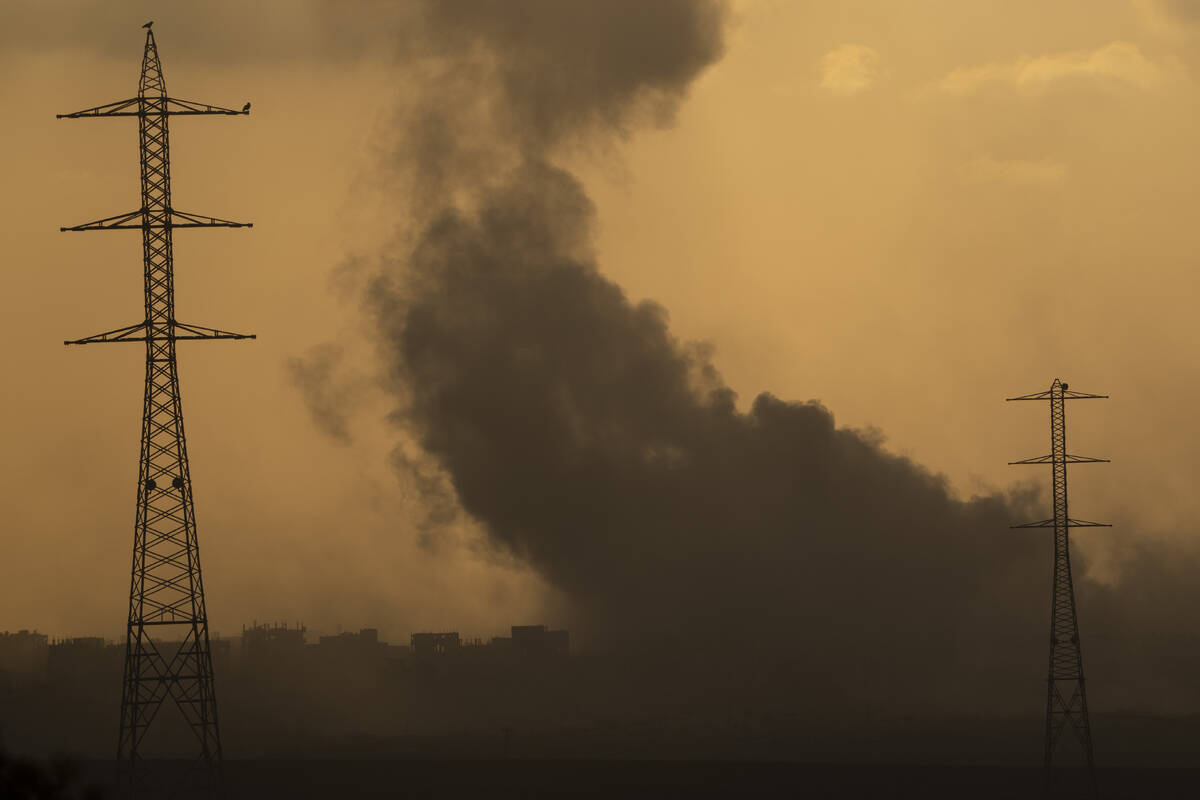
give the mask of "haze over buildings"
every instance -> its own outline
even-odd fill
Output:
[[[243,757],[342,753],[363,739],[381,742],[368,750],[380,750],[404,736],[416,736],[418,748],[456,731],[467,733],[468,748],[487,742],[483,755],[500,755],[497,724],[545,729],[561,722],[564,714],[577,712],[577,703],[562,704],[564,689],[572,684],[568,632],[539,625],[512,625],[509,635],[466,639],[457,632],[415,632],[403,645],[381,641],[375,628],[319,636],[299,624],[254,623],[232,638],[214,637],[211,642],[213,665],[220,690],[224,741]],[[23,752],[67,752],[96,759],[111,755],[114,716],[119,705],[125,645],[96,636],[61,639],[29,630],[0,633],[0,741]],[[189,737],[167,706],[145,751],[152,756],[191,754]],[[169,654],[179,643],[158,641],[159,650]]]

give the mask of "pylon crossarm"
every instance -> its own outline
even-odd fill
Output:
[[[1050,399],[1051,395],[1050,390],[1016,397],[1005,398],[1006,402],[1012,401],[1035,400],[1041,400]]]
[[[60,119],[67,118],[131,117],[163,113],[161,106],[156,102],[154,108],[144,111],[137,97],[55,116]],[[199,102],[169,97],[165,99],[166,115],[249,115],[249,110],[236,110]]]
[[[171,115],[201,115],[205,114],[228,115],[248,115],[250,110],[236,110],[199,102],[173,98],[166,98],[167,113]]]
[[[246,339],[257,339],[255,334],[242,334],[224,331],[213,328],[174,322],[172,327],[173,337],[178,340],[223,339],[241,340]]]
[[[87,337],[77,340],[70,340],[64,341],[64,345],[79,345],[93,343],[122,342],[137,342],[146,340],[144,333],[146,325],[144,321],[137,324]]]
[[[1064,388],[1062,394],[1062,399],[1109,399],[1109,396],[1072,391]],[[1053,394],[1052,390],[1045,391],[1017,397],[1006,398],[1006,401],[1041,400],[1050,400]]]
[[[130,99],[115,102],[71,113],[55,115],[57,119],[68,118],[114,117],[123,116],[140,116],[139,98],[135,97]]]
[[[1015,525],[1011,525],[1009,529],[1038,528],[1054,528],[1054,520],[1052,519],[1045,520]]]
[[[1057,525],[1054,519],[1049,519],[1040,521],[1014,525],[1010,526],[1010,529],[1036,528],[1053,528]],[[1069,528],[1088,527],[1112,527],[1112,524],[1106,524],[1074,519],[1067,519],[1065,526]]]
[[[1010,465],[1042,465],[1053,464],[1053,455],[1049,454],[1043,456],[1035,457],[1007,463]],[[1071,455],[1069,454],[1065,456],[1064,463],[1070,464],[1079,463],[1111,463],[1109,459],[1104,459]]]
[[[199,227],[219,227],[248,228],[253,227],[253,223],[247,223],[231,221],[204,215],[188,213],[170,209],[170,226],[174,228]]]
[[[235,333],[202,326],[173,322],[169,325],[165,333],[148,337],[146,333],[147,327],[145,321],[133,325],[76,340],[63,341],[65,345],[78,345],[94,343],[133,342],[157,341],[170,339],[181,340],[211,340],[226,339],[235,340],[256,339],[256,335]]]
[[[253,223],[236,222],[210,216],[178,211],[174,209],[167,209],[166,222],[146,220],[143,209],[133,211],[74,226],[59,228],[64,232],[72,232],[102,230],[153,229],[172,228],[219,227],[244,228],[253,227]]]
[[[143,209],[138,209],[134,211],[70,227],[60,227],[60,231],[69,231],[76,232],[81,231],[104,230],[139,229],[143,228]]]

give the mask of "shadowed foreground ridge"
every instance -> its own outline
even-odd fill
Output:
[[[226,761],[229,800],[285,797],[301,799],[330,797],[511,798],[588,797],[607,798],[779,797],[802,796],[856,800],[883,797],[920,797],[932,800],[1028,800],[1039,777],[1038,767],[801,765],[772,762],[701,762],[578,760],[396,759],[297,760]],[[1197,770],[1169,769],[1108,768],[1099,771],[1107,800],[1172,800],[1187,796],[1197,777]],[[102,772],[108,765],[88,765]]]
[[[98,781],[85,781],[85,775],[91,765],[66,758],[58,757],[46,762],[36,759],[13,756],[0,747],[0,798],[8,800],[100,800],[110,795],[101,788]]]

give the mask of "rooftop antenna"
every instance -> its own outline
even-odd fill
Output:
[[[1069,529],[1081,527],[1112,527],[1106,524],[1073,519],[1068,516],[1067,483],[1067,464],[1108,463],[1108,459],[1091,458],[1067,454],[1065,401],[1077,399],[1107,399],[1106,395],[1089,394],[1070,390],[1068,384],[1056,378],[1047,391],[1006,399],[1010,401],[1050,400],[1051,454],[1008,463],[1013,464],[1051,465],[1052,471],[1054,518],[1013,526],[1013,528],[1052,528],[1054,532],[1054,562],[1050,625],[1051,633],[1047,688],[1046,722],[1044,748],[1044,790],[1047,797],[1053,793],[1057,779],[1054,757],[1062,732],[1069,727],[1075,734],[1083,750],[1090,796],[1097,797],[1096,777],[1069,550]]]
[[[197,741],[196,763],[210,792],[219,792],[222,753],[208,627],[176,363],[177,340],[251,339],[255,337],[179,322],[175,315],[172,233],[175,228],[252,227],[248,224],[175,210],[171,201],[168,126],[170,116],[207,115],[240,115],[248,112],[168,97],[152,27],[148,22],[137,97],[62,115],[57,118],[137,117],[139,123],[141,206],[134,211],[67,228],[62,231],[104,231],[134,229],[142,231],[144,266],[144,320],[128,326],[64,343],[74,344],[145,342],[146,368],[141,446],[117,760],[119,785],[130,796],[145,792],[144,746],[148,732],[162,704],[169,699],[181,712]],[[183,640],[175,653],[160,647],[168,636]]]

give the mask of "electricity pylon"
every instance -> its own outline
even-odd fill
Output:
[[[177,211],[171,206],[168,119],[172,115],[247,114],[249,105],[240,111],[168,97],[154,36],[148,25],[138,92],[134,98],[58,116],[64,118],[137,117],[139,124],[141,184],[141,206],[135,211],[60,230],[75,231],[141,229],[143,242],[145,319],[133,325],[64,343],[146,342],[146,371],[141,446],[118,751],[119,779],[130,795],[138,791],[144,740],[160,708],[168,698],[180,709],[198,744],[197,765],[207,774],[210,789],[219,787],[222,754],[208,629],[176,361],[176,341],[188,339],[245,339],[253,337],[180,322],[175,317],[172,230],[183,227],[251,227],[241,223]],[[165,646],[169,636],[181,640],[177,651]]]
[[[1010,401],[1027,400],[1050,400],[1051,454],[1008,463],[1050,465],[1052,469],[1053,499],[1053,519],[1017,525],[1013,528],[1054,528],[1054,564],[1050,625],[1051,629],[1044,751],[1045,787],[1048,794],[1053,787],[1055,750],[1064,729],[1069,726],[1075,733],[1084,752],[1091,796],[1095,797],[1097,791],[1092,744],[1069,548],[1069,529],[1080,527],[1111,527],[1105,524],[1073,519],[1068,516],[1067,481],[1067,464],[1107,463],[1108,459],[1090,458],[1067,454],[1065,401],[1077,399],[1104,399],[1108,396],[1070,391],[1068,385],[1056,378],[1048,391],[1006,399]]]

